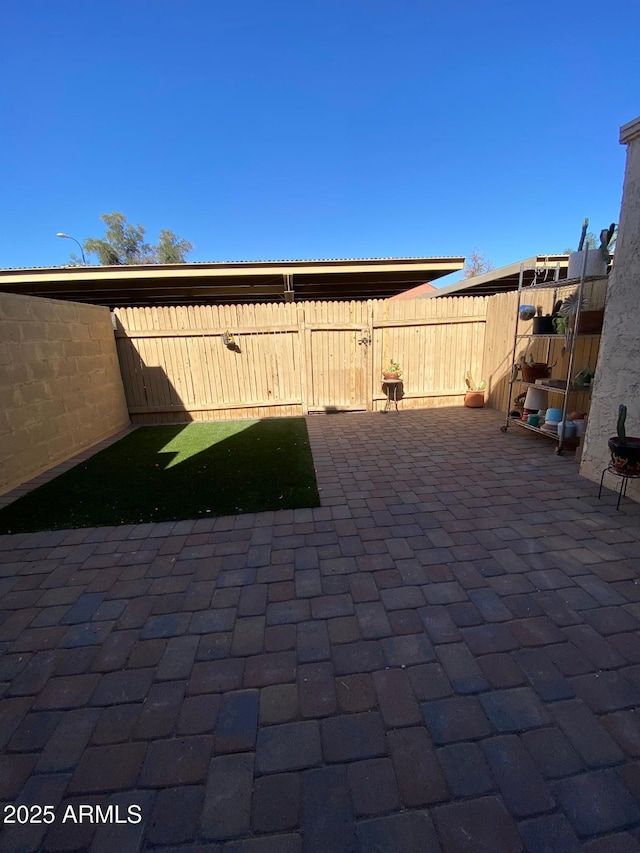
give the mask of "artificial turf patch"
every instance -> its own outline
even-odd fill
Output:
[[[251,421],[230,421],[142,427],[84,462],[19,499],[0,511],[0,534],[203,518],[271,510],[319,506],[319,497],[305,420],[300,417]]]

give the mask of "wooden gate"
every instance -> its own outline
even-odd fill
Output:
[[[305,319],[305,353],[307,384],[307,412],[356,411],[372,410],[372,303],[328,303],[316,303],[316,310],[308,313]]]

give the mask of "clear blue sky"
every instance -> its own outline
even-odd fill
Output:
[[[609,8],[602,1],[426,0],[102,0],[4,0],[0,96],[0,268],[67,264],[72,243],[54,237],[61,230],[81,239],[104,234],[99,213],[121,211],[153,241],[164,227],[194,242],[193,261],[390,256],[468,255],[475,246],[498,267],[538,253],[561,251],[577,242],[583,217],[589,216],[595,233],[619,217],[625,150],[618,142],[619,126],[640,115],[639,11],[637,0],[621,0]]]

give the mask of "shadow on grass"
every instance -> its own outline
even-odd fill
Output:
[[[215,422],[143,427],[0,511],[0,534],[191,519],[283,509],[319,506],[319,497],[305,420],[300,417],[243,422]]]

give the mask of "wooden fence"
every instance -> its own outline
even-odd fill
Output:
[[[426,299],[285,303],[115,309],[116,338],[129,413],[135,423],[168,423],[195,420],[252,418],[338,411],[374,411],[382,408],[386,400],[381,382],[382,370],[393,358],[403,369],[402,409],[461,405],[465,391],[465,374],[470,370],[476,380],[487,380],[487,405],[506,411],[513,354],[517,293],[511,292],[488,297],[447,297]],[[578,343],[575,362],[576,372],[588,363],[595,369],[599,340],[586,338]],[[589,308],[603,308],[607,281],[596,281],[585,286]],[[566,358],[560,337],[550,345],[550,363],[555,363],[554,378],[566,375]],[[519,341],[515,359],[526,353],[538,360],[546,358],[547,341]],[[537,290],[534,301],[550,312],[553,291]],[[226,347],[221,336],[228,331],[233,335],[235,347]],[[578,408],[589,409],[586,395],[573,401]],[[560,299],[576,288],[570,285],[557,293]]]
[[[460,405],[465,391],[464,376],[469,369],[477,379],[482,378],[488,297],[452,297],[401,301],[383,300],[281,304],[131,308],[116,308],[116,339],[129,411],[135,423],[182,422],[192,420],[232,419],[338,411],[374,411],[383,407],[386,401],[381,383],[382,369],[394,358],[403,369],[402,408]],[[233,335],[235,347],[227,347],[221,337],[227,331]]]

